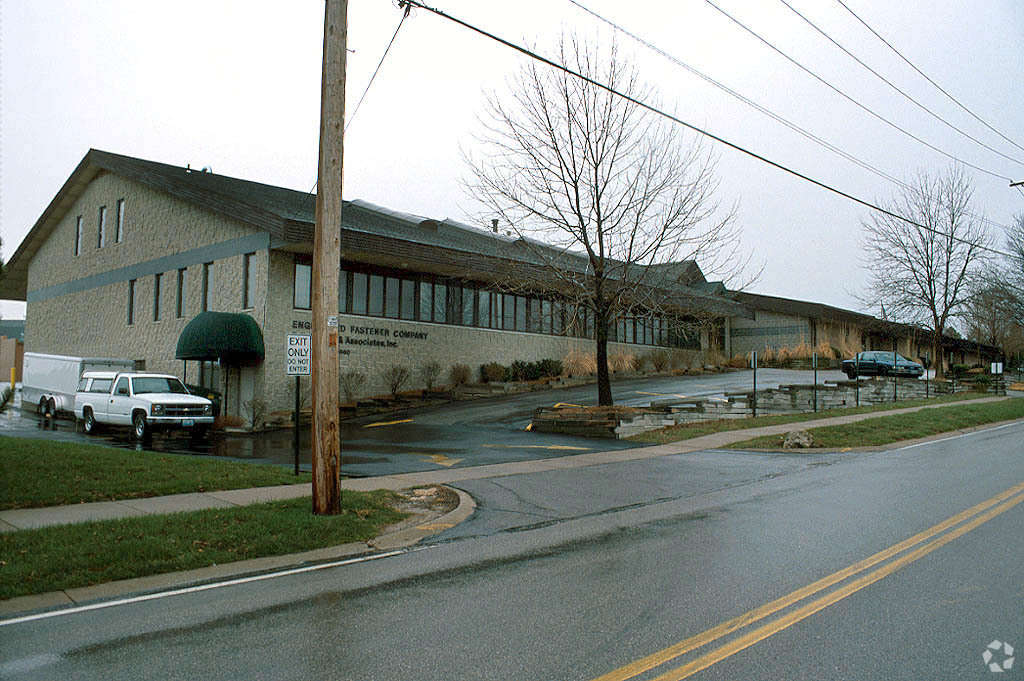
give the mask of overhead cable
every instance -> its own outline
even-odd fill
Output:
[[[923,145],[944,156],[961,164],[997,178],[1010,181],[1009,177],[971,163],[933,145],[874,111],[828,81],[777,47],[721,8],[711,0],[703,0],[710,6],[775,52],[824,85],[870,115],[889,126]]]
[[[1008,160],[1023,166],[1024,162],[1001,152],[976,138],[939,115],[924,105],[859,58],[790,4],[787,0],[779,0],[782,4],[854,61],[919,108],[958,133],[986,149]]]
[[[841,0],[836,0],[839,4],[902,60],[927,81],[958,106],[990,130],[1014,146],[1024,151],[1024,147],[1002,133],[972,111],[922,71],[848,6]]]
[[[730,88],[719,81],[672,55],[645,39],[583,5],[579,0],[568,0],[571,4],[649,49],[754,109],[837,155],[909,192],[920,194],[920,190],[861,159],[784,117],[761,104]],[[1003,229],[1007,227],[988,218],[974,214],[967,214],[971,217]]]
[[[664,118],[689,129],[701,135],[773,167],[865,207],[928,232],[951,239],[957,242],[1000,255],[1009,256],[1008,253],[952,235],[924,225],[804,174],[683,120],[652,105],[620,91],[602,82],[578,72],[563,64],[541,55],[524,46],[506,39],[434,7],[426,5],[418,0],[402,0],[407,5],[422,9],[459,25],[503,45],[528,57],[565,73]]]

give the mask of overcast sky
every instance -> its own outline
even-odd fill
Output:
[[[211,166],[214,172],[307,191],[316,180],[323,20],[323,1],[183,0],[171,4],[133,1],[7,0],[2,3],[2,128],[0,132],[0,231],[5,259],[11,255],[89,147],[178,165]],[[421,216],[469,221],[478,210],[458,182],[466,173],[460,150],[472,147],[485,92],[500,91],[526,58],[425,11],[412,12],[346,135],[345,195]],[[716,11],[706,0],[664,2],[580,0],[581,4],[888,175],[907,180],[917,171],[942,172],[950,159],[896,131],[807,75]],[[738,203],[744,245],[765,268],[753,291],[861,309],[853,294],[865,287],[857,246],[866,209],[723,147],[717,167],[723,204]],[[1017,0],[845,0],[846,5],[968,109],[1024,147],[1024,5]],[[935,147],[993,174],[970,169],[978,211],[1003,226],[1024,210],[1024,197],[999,176],[1024,181],[1024,164],[993,153],[932,118],[856,64],[778,0],[716,0],[716,4],[839,89]],[[892,195],[896,186],[798,135],[621,34],[618,43],[659,92],[664,107],[687,121],[851,194],[875,201]],[[834,0],[788,0],[791,6],[935,113],[1007,156],[1024,161],[1024,151],[984,127],[915,73]],[[512,3],[436,0],[434,6],[514,41],[529,43],[548,54],[564,30],[599,42],[615,38],[611,29],[566,0],[521,0]],[[391,0],[350,0],[348,106],[350,116],[402,15]],[[0,315],[23,317],[24,304],[0,303]]]

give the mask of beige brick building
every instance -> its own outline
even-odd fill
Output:
[[[311,325],[310,292],[314,197],[310,194],[91,149],[75,169],[9,261],[0,285],[1,298],[27,301],[25,349],[34,352],[127,358],[148,370],[171,372],[225,394],[225,412],[242,415],[245,402],[260,397],[273,409],[287,409],[293,400],[294,379],[286,375],[286,335],[307,332]],[[404,365],[415,375],[417,368],[436,360],[445,374],[454,363],[469,365],[475,376],[482,363],[561,359],[573,351],[593,352],[593,324],[584,311],[552,292],[540,293],[509,285],[509,274],[519,266],[536,266],[524,246],[511,237],[451,221],[429,220],[356,201],[346,204],[343,214],[339,329],[341,370],[365,374],[364,396],[386,392],[381,371],[392,365]],[[617,320],[608,352],[640,354],[663,348],[699,360],[708,335],[682,329],[660,313],[639,311]],[[205,311],[243,315],[253,319],[261,347],[236,356],[211,350],[211,357],[182,359],[177,349],[184,330]],[[745,315],[742,305],[673,279],[672,293],[718,315]],[[689,279],[700,269],[686,264]]]

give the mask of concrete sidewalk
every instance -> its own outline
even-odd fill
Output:
[[[804,423],[793,423],[717,433],[670,444],[583,454],[527,461],[343,480],[342,489],[365,491],[377,489],[399,490],[422,485],[450,484],[465,481],[600,465],[618,462],[654,458],[717,448],[763,435],[783,434],[792,430],[852,423],[872,418],[950,406],[949,403],[826,418]],[[147,498],[6,511],[0,512],[0,531],[12,531],[72,523],[246,505],[311,495],[311,483],[201,493],[190,493]],[[1012,399],[1005,397],[992,397],[960,402],[954,404],[976,404]]]

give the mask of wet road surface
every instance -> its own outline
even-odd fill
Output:
[[[596,385],[573,387],[455,403],[419,411],[397,412],[355,422],[341,422],[342,475],[359,477],[528,460],[639,446],[631,442],[526,432],[526,428],[536,408],[561,402],[585,405],[596,404]],[[147,443],[136,442],[127,429],[106,429],[96,436],[86,436],[78,423],[67,419],[45,419],[32,412],[12,409],[0,416],[0,434],[87,442],[137,450],[211,456],[288,466],[294,466],[293,431],[289,429],[250,435],[211,435],[206,442],[194,443],[184,434],[158,433]],[[721,397],[727,392],[749,390],[753,381],[751,370],[696,376],[638,378],[613,382],[613,394],[617,405],[644,406],[654,400],[687,397]],[[782,383],[812,383],[812,371],[759,369],[758,387],[775,387]],[[300,429],[300,470],[310,470],[310,429]],[[840,371],[819,371],[817,380],[846,380]]]
[[[475,516],[416,550],[367,562],[3,626],[0,621],[0,679],[358,679],[362,680],[593,679],[650,656],[661,661],[649,671],[621,670],[618,679],[688,678],[673,671],[733,645],[693,679],[993,679],[981,656],[991,641],[1024,642],[1024,543],[1024,461],[1020,446],[1024,424],[906,449],[872,453],[773,455],[716,451],[461,483],[480,503]],[[979,503],[999,502],[934,536],[953,539],[923,554],[931,536],[881,566],[914,559],[892,573],[787,624],[781,620],[873,573],[871,565],[826,591],[812,584],[894,546]],[[713,627],[795,592],[805,597],[731,634]],[[703,645],[680,656],[678,643],[699,635]],[[772,630],[750,645],[738,645],[763,626]]]

